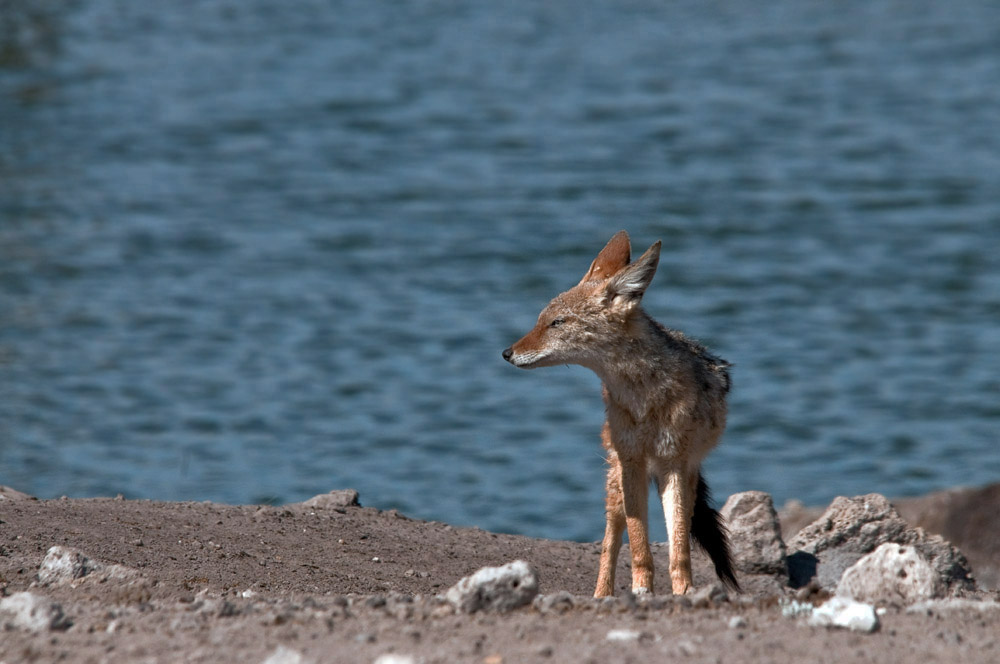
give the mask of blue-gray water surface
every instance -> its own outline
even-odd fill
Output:
[[[613,232],[627,228],[637,251],[662,238],[661,266],[644,303],[654,317],[701,340],[734,364],[728,431],[705,469],[717,497],[752,488],[814,504],[874,490],[893,497],[1000,480],[1000,4],[989,2],[504,2],[168,2],[6,0],[0,37],[0,482],[41,497],[102,495],[241,503],[297,501],[334,488],[356,487],[364,503],[424,518],[546,537],[596,540],[603,531],[603,464],[598,435],[603,415],[598,378],[579,367],[519,371],[501,360],[500,351],[528,330],[547,299],[575,283]]]

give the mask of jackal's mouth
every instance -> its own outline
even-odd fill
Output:
[[[518,368],[529,369],[537,367],[542,365],[547,356],[546,354],[533,353],[517,354],[511,348],[507,348],[502,353],[503,358]]]

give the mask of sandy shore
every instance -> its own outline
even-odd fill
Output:
[[[787,614],[790,600],[811,598],[770,577],[744,578],[745,593],[726,596],[710,591],[713,579],[706,560],[696,557],[694,595],[635,599],[622,589],[614,601],[590,600],[599,554],[598,544],[533,539],[410,519],[396,512],[353,506],[310,507],[306,504],[271,507],[97,499],[38,500],[0,489],[0,589],[6,599],[32,597],[43,622],[33,626],[1,610],[0,662],[305,662],[372,662],[390,655],[412,662],[568,662],[641,661],[653,658],[702,662],[1000,661],[1000,606],[997,602],[1000,485],[980,489],[943,492],[893,503],[908,522],[943,535],[966,553],[982,589],[959,601],[941,601],[926,606],[880,606],[880,628],[872,634],[809,626]],[[517,559],[527,560],[538,572],[540,597],[531,605],[503,614],[459,614],[440,597],[454,582],[484,566],[499,565]],[[88,558],[85,576],[39,579],[39,568],[53,545],[78,550]],[[792,505],[781,512],[786,537],[822,512]],[[658,570],[666,570],[667,550],[662,544],[653,551]],[[628,572],[624,559],[619,570],[619,586],[627,586]]]

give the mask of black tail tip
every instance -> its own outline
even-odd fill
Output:
[[[740,592],[741,588],[736,577],[729,539],[729,534],[721,514],[712,507],[710,490],[703,477],[699,474],[697,493],[692,521],[691,533],[695,541],[709,556],[713,563],[717,576],[724,585],[733,591]]]

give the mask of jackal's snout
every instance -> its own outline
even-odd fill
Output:
[[[525,339],[523,338],[502,351],[502,358],[517,368],[532,368],[543,365],[539,363],[551,354],[544,349],[525,344]],[[527,338],[532,336],[533,332],[526,337]]]

